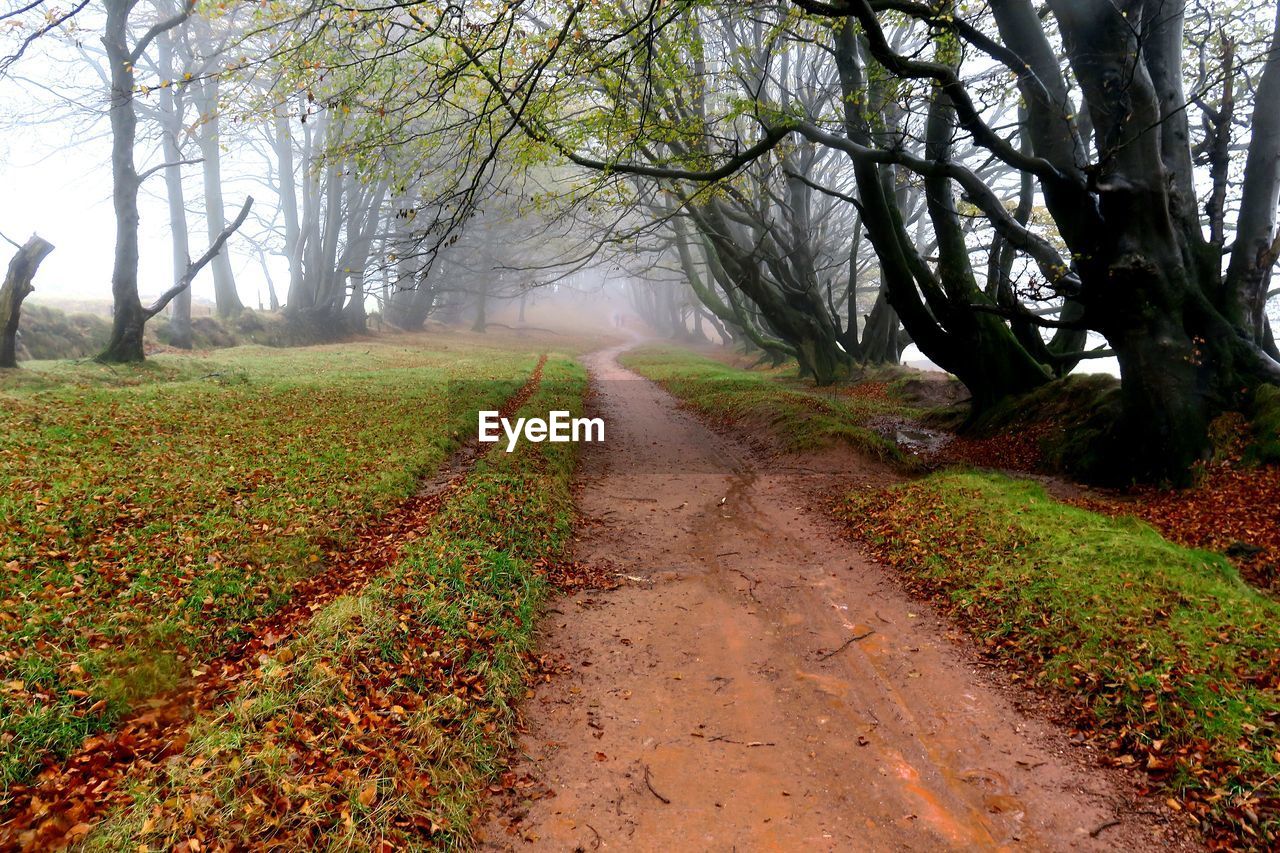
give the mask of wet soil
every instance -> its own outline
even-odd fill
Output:
[[[611,592],[581,592],[558,600],[543,622],[541,652],[564,662],[566,672],[538,688],[522,708],[526,728],[516,772],[536,780],[523,797],[495,800],[478,834],[487,849],[606,850],[1155,850],[1190,846],[1135,796],[1124,777],[1091,766],[1087,752],[1039,715],[1024,713],[976,662],[957,630],[901,590],[888,570],[861,556],[813,499],[891,480],[892,472],[845,452],[801,459],[763,458],[747,444],[715,433],[680,409],[671,396],[616,364],[620,347],[587,358],[607,428],[606,444],[584,449],[579,505],[585,520],[575,556],[582,561],[612,566],[624,584]]]

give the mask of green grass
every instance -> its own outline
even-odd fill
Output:
[[[90,732],[108,726],[138,700],[161,691],[240,635],[246,623],[280,606],[293,582],[323,566],[325,551],[343,545],[354,526],[404,497],[473,429],[474,409],[460,406],[458,387],[494,408],[527,378],[536,358],[531,345],[489,347],[481,338],[430,337],[280,351],[245,346],[206,357],[164,356],[127,368],[68,362],[34,363],[0,377],[0,787],[24,778],[44,754],[65,755]]]
[[[1030,670],[1031,680],[1067,693],[1083,727],[1099,726],[1122,762],[1146,768],[1187,807],[1255,844],[1275,843],[1280,818],[1275,809],[1280,777],[1280,692],[1276,681],[1280,658],[1280,605],[1248,588],[1224,557],[1171,544],[1146,524],[1131,518],[1109,518],[1052,501],[1038,485],[991,474],[951,471],[874,494],[850,496],[842,511],[856,536],[870,545],[880,558],[901,569],[917,589],[942,598],[992,652]]]
[[[524,695],[534,619],[549,590],[538,566],[560,555],[570,542],[574,514],[569,487],[576,454],[572,444],[522,444],[510,455],[498,447],[488,453],[440,510],[431,535],[406,547],[398,562],[358,594],[338,599],[319,612],[302,635],[275,653],[260,677],[245,683],[223,712],[196,721],[186,754],[162,776],[134,788],[131,804],[94,829],[84,844],[91,849],[166,849],[190,837],[301,849],[393,849],[467,846],[480,797],[504,765],[504,755],[514,743],[514,701]],[[543,383],[520,414],[543,414],[555,408],[579,413],[587,377],[578,365],[554,357],[545,366]]]
[[[906,459],[894,443],[867,428],[867,423],[876,416],[909,414],[905,403],[842,394],[839,388],[819,389],[786,376],[779,370],[748,370],[734,367],[679,347],[657,346],[634,350],[622,356],[621,364],[654,381],[711,421],[758,435],[793,453],[845,444],[881,460],[905,463]]]

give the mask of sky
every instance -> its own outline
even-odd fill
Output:
[[[115,238],[115,223],[111,200],[110,143],[105,116],[105,97],[90,66],[63,45],[51,42],[34,45],[12,71],[19,79],[0,80],[0,151],[0,231],[19,243],[35,232],[56,246],[37,274],[32,300],[65,299],[110,301],[110,280]],[[140,197],[140,290],[144,297],[158,294],[174,283],[164,177],[157,173],[144,183]],[[228,246],[242,301],[251,306],[258,305],[258,290],[267,301],[265,278],[255,251],[233,237]],[[186,166],[191,254],[202,254],[208,243],[200,213],[199,166]],[[213,299],[212,279],[207,267],[192,285],[195,299]],[[161,161],[150,143],[140,142],[135,152],[139,170]],[[240,206],[244,189],[239,181],[227,187],[226,205],[231,217]],[[253,187],[251,191],[265,214],[274,204],[273,194],[267,187]],[[278,287],[287,282],[287,267],[282,259],[273,259],[273,275]],[[53,90],[55,80],[58,92],[71,92],[81,106],[71,106]],[[232,156],[224,175],[235,170]]]

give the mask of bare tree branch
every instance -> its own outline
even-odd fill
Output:
[[[154,174],[167,168],[175,166],[200,164],[204,162],[204,158],[198,158],[194,159],[187,159],[159,164],[149,168],[140,173],[138,177],[138,182],[141,183]]]
[[[144,309],[147,319],[153,317],[163,310],[172,299],[189,287],[199,271],[217,256],[230,236],[242,225],[247,218],[254,202],[253,196],[248,196],[237,217],[221,232],[202,256],[194,262],[190,263],[183,275],[178,281],[148,308]]]
[[[25,54],[26,50],[36,41],[63,24],[84,9],[88,4],[89,0],[82,0],[77,5],[73,7],[65,14],[60,16],[29,35],[24,39],[16,51],[0,60],[0,74],[4,73]]]
[[[191,16],[195,7],[195,0],[186,0],[181,11],[169,18],[158,22],[150,28],[138,39],[129,55],[130,60],[136,63],[150,44],[157,36],[182,24]]]

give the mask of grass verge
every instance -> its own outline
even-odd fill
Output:
[[[494,349],[472,342],[465,350],[425,337],[413,345],[370,343],[282,351],[253,347],[225,350],[208,357],[172,356],[127,369],[64,362],[39,364],[0,377],[0,792],[27,777],[45,756],[62,757],[93,732],[109,727],[139,700],[166,690],[198,664],[242,636],[241,626],[281,606],[294,582],[322,568],[326,552],[341,546],[356,525],[409,495],[424,473],[436,470],[472,425],[456,389],[467,388],[493,408],[520,386],[536,360],[531,350]]]
[[[949,471],[873,494],[850,496],[838,511],[852,531],[881,560],[900,570],[914,590],[941,600],[994,655],[1018,666],[1013,676],[1063,693],[1075,724],[1108,745],[1117,764],[1141,767],[1167,795],[1170,808],[1192,813],[1209,834],[1238,845],[1274,848],[1280,831],[1280,605],[1250,589],[1224,557],[1171,544],[1148,525],[1131,518],[1110,518],[1054,501],[1037,485],[992,474]]]
[[[84,829],[86,849],[243,849],[390,850],[466,846],[479,799],[502,766],[502,755],[514,742],[514,701],[524,695],[535,614],[549,590],[541,568],[566,550],[574,521],[569,485],[574,463],[573,444],[523,444],[509,455],[498,448],[479,461],[463,487],[440,509],[434,534],[407,547],[398,563],[356,595],[339,598],[317,613],[306,632],[265,658],[222,713],[196,721],[186,753],[157,777],[135,785],[129,805],[98,826]],[[520,415],[563,409],[579,414],[587,378],[579,366],[555,357],[545,364],[542,383]]]
[[[622,365],[656,382],[713,423],[759,435],[792,453],[846,444],[876,459],[902,464],[908,460],[894,443],[874,432],[866,426],[875,416],[906,415],[908,407],[885,394],[857,395],[834,389],[818,389],[786,379],[777,373],[743,370],[678,347],[656,346],[636,349],[621,356]]]

